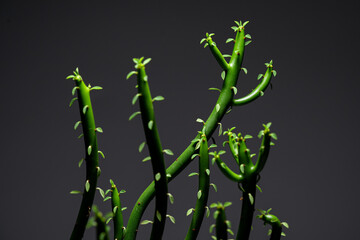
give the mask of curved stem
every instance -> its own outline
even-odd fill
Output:
[[[168,191],[165,165],[162,146],[157,128],[151,95],[144,65],[140,65],[138,72],[138,81],[139,101],[142,119],[146,140],[150,155],[152,164],[154,180],[155,180],[155,192],[156,198],[154,218],[150,239],[157,240],[162,238],[166,220],[167,204],[167,195]]]
[[[272,75],[272,66],[269,66],[267,69],[266,73],[265,73],[262,81],[261,82],[251,93],[244,97],[239,99],[234,99],[233,101],[233,105],[236,106],[241,106],[249,103],[255,100],[259,97],[263,95],[263,93],[266,89],[270,83],[270,82]]]
[[[236,42],[234,46],[233,54],[230,61],[230,66],[223,83],[222,89],[216,104],[205,124],[205,133],[208,139],[210,138],[225,114],[227,109],[231,106],[233,98],[233,92],[230,87],[235,86],[241,69],[242,59],[243,61],[245,30],[237,32]],[[142,216],[146,208],[155,194],[154,183],[153,181],[144,191],[139,198],[132,211],[128,222],[127,231],[125,236],[125,240],[135,240],[138,227]],[[191,143],[177,159],[177,160],[167,168],[167,173],[171,175],[168,179],[169,182],[177,176],[191,161],[191,157],[195,152],[195,143]],[[199,134],[194,138],[199,139]],[[215,108],[218,104],[219,108]]]
[[[208,145],[207,140],[204,134],[201,139],[200,148],[199,153],[200,151],[199,168],[199,184],[195,209],[189,229],[187,234],[185,238],[187,240],[192,240],[197,238],[203,219],[206,209],[207,203],[210,184],[209,156],[208,151]]]
[[[216,60],[219,64],[222,69],[226,71],[228,70],[229,66],[229,65],[226,61],[219,49],[217,48],[216,43],[210,38],[212,37],[208,37],[207,40],[209,47],[212,53]]]
[[[75,225],[70,238],[72,240],[82,240],[90,214],[96,190],[98,175],[100,171],[98,157],[98,149],[96,133],[95,121],[94,119],[90,96],[90,90],[84,83],[77,71],[74,73],[78,73],[74,77],[75,84],[77,85],[77,89],[80,112],[85,144],[86,176],[86,182],[85,186],[82,200]]]
[[[122,210],[119,193],[117,188],[115,184],[112,184],[111,189],[112,190],[111,195],[111,199],[113,215],[114,229],[114,239],[118,240],[122,240],[124,235],[124,228],[123,221]]]
[[[215,156],[215,160],[220,170],[225,176],[231,180],[239,183],[240,182],[244,179],[242,175],[238,174],[237,174],[230,169],[220,158],[219,156]]]

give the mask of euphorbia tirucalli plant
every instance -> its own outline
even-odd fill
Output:
[[[249,22],[234,21],[236,25],[232,27],[235,33],[235,38],[228,38],[225,43],[233,43],[233,50],[231,55],[222,54],[213,39],[214,33],[206,34],[200,43],[209,48],[222,70],[221,76],[223,83],[221,89],[209,88],[220,92],[218,98],[211,113],[206,121],[198,118],[197,122],[203,124],[189,145],[168,168],[165,167],[164,154],[173,155],[172,150],[163,148],[155,116],[154,103],[165,99],[160,95],[152,98],[146,68],[152,59],[134,58],[135,70],[127,74],[127,79],[137,76],[137,93],[132,100],[133,105],[138,103],[140,109],[132,114],[129,121],[140,115],[145,135],[145,141],[140,144],[139,149],[140,153],[147,146],[149,154],[143,161],[151,161],[153,180],[143,192],[135,203],[127,223],[124,222],[122,214],[123,209],[120,199],[120,195],[125,190],[118,190],[113,180],[110,179],[110,188],[106,192],[96,185],[101,172],[98,158],[105,155],[98,149],[97,134],[103,132],[101,128],[96,126],[90,95],[91,90],[101,90],[103,87],[86,85],[77,68],[67,79],[72,79],[75,84],[71,95],[78,95],[70,101],[70,106],[78,100],[81,120],[75,123],[74,130],[82,125],[83,132],[79,137],[84,139],[85,145],[85,156],[79,163],[79,167],[85,161],[86,167],[86,177],[83,191],[72,190],[71,194],[82,194],[82,199],[77,218],[70,239],[82,239],[87,226],[96,226],[96,234],[98,239],[109,239],[111,219],[114,239],[121,239],[130,240],[135,239],[140,224],[153,224],[149,239],[156,240],[162,239],[167,218],[175,224],[175,218],[167,213],[168,198],[173,204],[173,196],[168,191],[168,184],[194,160],[198,161],[198,172],[189,175],[198,177],[198,187],[194,208],[189,209],[186,214],[192,216],[187,233],[183,233],[186,240],[197,239],[204,217],[210,215],[210,208],[214,208],[214,223],[210,229],[211,233],[215,228],[215,235],[211,238],[226,240],[230,234],[238,240],[244,240],[249,239],[252,227],[253,216],[255,209],[256,191],[262,191],[258,184],[261,172],[264,168],[269,155],[270,149],[277,137],[270,129],[271,123],[263,124],[263,128],[257,136],[262,140],[257,154],[252,154],[245,144],[252,136],[234,132],[235,126],[223,132],[221,121],[224,115],[237,106],[245,105],[262,96],[269,85],[272,78],[276,76],[276,72],[273,68],[273,60],[265,64],[266,68],[264,73],[258,75],[259,84],[247,95],[237,98],[237,83],[239,76],[242,71],[247,75],[247,69],[242,67],[245,47],[251,43],[251,36],[245,32],[245,27]],[[209,187],[217,188],[210,180],[210,166],[216,164],[226,178],[237,183],[239,190],[243,195],[241,212],[236,234],[231,229],[231,224],[226,218],[225,208],[230,206],[231,202],[208,204]],[[269,232],[270,239],[275,240],[283,236],[282,227],[288,227],[287,222],[282,222],[268,211],[260,210],[259,218],[272,227]],[[97,191],[105,201],[110,199],[112,212],[104,216],[93,203]],[[239,169],[230,169],[221,156],[225,153],[227,146]],[[225,135],[226,139],[222,147],[207,143],[213,135],[217,128],[219,136]],[[152,220],[142,220],[143,214],[152,199],[156,202]],[[95,213],[92,218],[91,212]]]

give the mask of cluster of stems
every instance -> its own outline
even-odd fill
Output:
[[[195,208],[189,209],[188,214],[193,213],[189,228],[185,238],[187,240],[196,239],[205,215],[209,215],[208,199],[210,185],[210,172],[209,155],[213,155],[213,163],[217,163],[219,169],[230,180],[236,182],[243,193],[241,214],[236,239],[249,239],[254,211],[256,190],[260,174],[264,167],[270,150],[271,138],[276,139],[276,135],[270,132],[270,123],[266,125],[259,135],[262,139],[257,161],[253,163],[251,154],[245,143],[250,136],[232,133],[233,128],[223,133],[229,138],[227,142],[231,153],[239,167],[238,171],[232,171],[219,157],[226,151],[209,152],[209,149],[217,146],[208,146],[208,141],[218,127],[221,135],[222,129],[221,120],[233,107],[247,104],[262,96],[269,85],[272,77],[277,75],[273,67],[273,62],[265,63],[266,71],[258,76],[259,84],[248,94],[240,98],[235,97],[238,91],[236,86],[239,76],[242,71],[247,75],[247,69],[242,67],[245,47],[251,42],[251,36],[245,33],[245,27],[248,23],[235,21],[236,25],[232,28],[236,34],[234,39],[230,38],[225,42],[234,44],[231,55],[222,54],[213,39],[214,34],[208,34],[199,42],[209,49],[222,70],[221,76],[223,80],[221,89],[210,88],[220,92],[212,111],[206,121],[198,120],[204,124],[189,145],[167,169],[164,160],[164,154],[174,155],[168,148],[163,150],[155,118],[153,102],[163,100],[162,95],[152,98],[145,67],[152,59],[134,58],[135,70],[128,74],[127,79],[133,75],[137,76],[137,92],[132,101],[133,105],[138,101],[140,110],[130,116],[129,120],[140,114],[145,135],[145,142],[141,143],[139,147],[140,153],[147,145],[149,154],[143,161],[150,161],[153,174],[153,181],[143,192],[136,202],[132,210],[126,228],[123,219],[122,212],[125,208],[121,208],[120,194],[114,182],[110,179],[111,187],[105,194],[101,188],[97,187],[97,182],[100,172],[98,156],[104,154],[98,150],[96,132],[102,132],[101,128],[96,128],[90,100],[90,91],[102,89],[101,87],[86,86],[77,69],[69,78],[73,79],[76,85],[73,91],[78,93],[78,97],[73,99],[70,105],[77,99],[79,103],[81,121],[76,123],[75,128],[81,123],[83,127],[83,135],[85,142],[86,181],[84,192],[75,191],[71,193],[83,193],[82,201],[71,239],[82,239],[89,217],[93,203],[96,190],[98,188],[104,200],[111,199],[112,212],[110,217],[106,221],[97,208],[93,209],[96,217],[98,235],[103,239],[109,239],[108,232],[104,226],[112,219],[114,231],[114,239],[135,240],[140,224],[152,223],[152,229],[149,238],[153,240],[162,239],[167,217],[174,223],[174,218],[167,214],[167,207],[168,197],[173,202],[173,197],[168,191],[168,184],[182,172],[194,158],[198,157],[199,168],[198,177],[198,190]],[[226,219],[225,208],[232,203],[226,202],[225,204],[217,203],[209,206],[216,209],[214,216],[217,222],[212,226],[216,228],[216,239],[228,239],[228,233],[233,234],[230,228],[230,222]],[[273,227],[271,239],[277,239],[278,224],[271,220],[268,213],[258,217]],[[154,197],[155,205],[153,220],[141,220],[146,208]],[[110,191],[112,196],[104,198]],[[229,62],[224,58],[230,57]]]

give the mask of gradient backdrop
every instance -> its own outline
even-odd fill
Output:
[[[359,69],[360,18],[358,1],[141,1],[2,1],[0,3],[0,60],[1,84],[0,107],[1,118],[0,239],[69,239],[80,202],[80,196],[69,195],[70,190],[83,189],[85,169],[77,166],[84,153],[83,141],[76,139],[81,130],[73,131],[74,123],[79,120],[78,106],[68,107],[74,82],[64,79],[78,66],[85,82],[102,86],[105,90],[92,93],[92,99],[97,124],[105,130],[98,140],[100,149],[105,153],[107,159],[101,161],[102,175],[99,180],[99,186],[107,190],[110,177],[120,188],[128,191],[122,195],[122,205],[129,207],[125,212],[126,221],[136,200],[152,179],[150,162],[141,163],[148,151],[139,154],[137,148],[144,139],[140,119],[128,122],[128,116],[139,108],[131,105],[131,99],[136,93],[135,78],[125,81],[126,74],[133,69],[132,57],[152,57],[152,62],[146,67],[153,96],[162,95],[167,100],[155,104],[157,121],[164,148],[170,148],[178,156],[202,126],[194,120],[198,118],[206,119],[214,105],[218,93],[206,90],[210,87],[221,87],[220,69],[208,48],[204,49],[199,42],[206,32],[215,32],[214,39],[223,53],[230,53],[233,44],[225,44],[226,39],[235,35],[230,28],[235,20],[250,21],[246,29],[254,40],[246,49],[243,66],[249,70],[248,75],[240,75],[238,96],[243,96],[257,85],[256,76],[265,71],[264,63],[272,59],[278,75],[273,81],[273,90],[268,89],[264,96],[252,104],[236,108],[222,120],[224,128],[236,126],[238,131],[256,136],[263,123],[273,122],[272,129],[280,137],[271,152],[260,183],[263,193],[257,195],[256,208],[273,208],[273,213],[291,226],[286,232],[289,240],[320,239],[359,239],[360,212],[359,175],[360,164]],[[176,224],[167,221],[164,239],[183,240],[191,220],[185,214],[196,202],[197,179],[187,177],[198,165],[194,162],[169,184],[169,191],[175,196],[175,205],[169,206],[169,213],[176,218]],[[240,193],[236,185],[221,175],[216,167],[212,167],[212,180],[219,188],[218,193],[211,192],[209,202],[230,201],[234,204],[226,210],[236,232],[240,210]],[[266,239],[267,228],[254,218],[254,229],[250,239]],[[204,221],[199,239],[211,239],[207,229],[214,221],[212,217]],[[140,226],[138,239],[146,239],[151,229],[150,225]],[[109,201],[103,204],[98,194],[95,201],[105,213],[110,211]],[[259,140],[255,138],[249,142],[250,149],[257,153]],[[151,204],[143,219],[152,219],[153,212]],[[86,232],[85,239],[94,239],[94,228]],[[174,161],[175,157],[167,157],[167,165]],[[224,141],[224,137],[216,137],[217,144]]]

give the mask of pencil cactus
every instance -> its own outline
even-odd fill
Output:
[[[254,156],[246,146],[246,141],[252,136],[233,133],[234,127],[224,132],[227,138],[223,145],[227,144],[233,157],[239,168],[235,171],[229,168],[220,156],[224,154],[224,150],[209,152],[211,148],[218,146],[212,144],[209,148],[208,141],[219,127],[219,136],[223,134],[221,121],[225,114],[234,107],[247,104],[262,96],[269,85],[272,78],[277,74],[273,67],[273,60],[266,64],[266,73],[258,75],[259,84],[247,95],[237,98],[237,82],[241,72],[248,73],[247,69],[242,66],[245,47],[251,43],[252,37],[244,31],[248,22],[235,21],[236,25],[232,27],[236,37],[227,39],[226,43],[233,43],[232,55],[222,54],[214,40],[214,33],[206,33],[200,44],[209,49],[221,69],[222,88],[209,88],[220,92],[211,112],[206,120],[196,119],[203,124],[188,146],[166,170],[163,154],[174,155],[170,149],[163,149],[155,119],[154,102],[164,100],[162,96],[152,98],[149,85],[149,79],[144,68],[151,62],[150,58],[134,58],[135,69],[126,76],[127,80],[135,75],[137,79],[137,92],[132,101],[132,105],[139,103],[139,109],[129,117],[130,121],[140,114],[145,135],[145,141],[141,143],[138,148],[141,153],[146,145],[150,154],[142,162],[151,161],[153,180],[149,186],[145,189],[136,202],[125,227],[122,213],[124,209],[121,204],[118,190],[114,182],[110,179],[111,187],[106,193],[97,186],[97,179],[100,173],[98,154],[104,156],[102,152],[98,150],[96,133],[103,132],[101,128],[95,126],[94,116],[89,94],[91,90],[98,90],[103,88],[86,86],[77,69],[69,78],[74,80],[76,85],[73,91],[73,95],[77,90],[78,96],[71,101],[70,106],[77,100],[79,101],[81,120],[75,124],[75,129],[82,123],[85,143],[85,158],[87,173],[81,206],[71,239],[82,239],[97,188],[105,201],[111,198],[111,216],[105,221],[106,225],[112,218],[114,225],[114,239],[119,239],[131,240],[135,239],[140,224],[152,224],[150,239],[158,240],[162,238],[167,217],[175,224],[175,218],[167,214],[167,206],[168,198],[173,204],[173,197],[168,191],[168,184],[180,174],[188,165],[193,160],[198,157],[199,165],[199,172],[190,175],[198,175],[198,189],[196,193],[197,200],[194,208],[188,210],[187,215],[193,214],[185,239],[196,239],[205,215],[209,216],[210,210],[207,204],[210,186],[217,187],[210,182],[210,172],[209,155],[213,155],[212,164],[216,163],[221,172],[230,180],[236,182],[243,193],[241,214],[236,239],[249,239],[255,205],[256,189],[260,174],[266,163],[272,143],[271,139],[277,139],[277,134],[270,132],[271,123],[266,124],[259,135],[262,140],[257,159],[254,163],[252,157]],[[225,207],[231,206],[230,201],[224,204],[218,203],[209,206],[216,209],[214,216],[216,220],[216,235],[215,239],[228,239],[228,233],[234,234],[230,229],[230,222],[226,220]],[[153,198],[155,198],[155,208],[153,220],[141,220],[144,212]],[[273,221],[274,217],[266,213],[258,217],[274,227],[272,235],[277,236],[278,221]],[[102,225],[104,220],[95,207],[98,225]],[[102,237],[107,238],[107,232],[103,230]],[[280,227],[288,224],[280,223]],[[79,190],[71,193],[81,193]],[[105,196],[110,192],[111,196]]]

